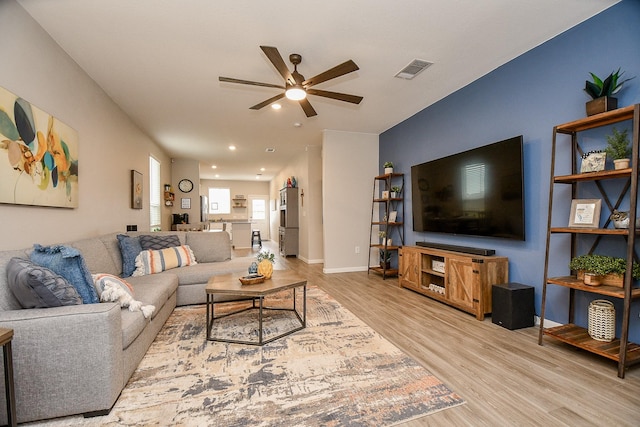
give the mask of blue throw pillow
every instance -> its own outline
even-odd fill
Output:
[[[117,235],[122,258],[122,277],[130,277],[136,269],[135,259],[142,250],[139,238],[121,234]]]
[[[44,247],[36,243],[30,257],[32,262],[45,267],[62,276],[70,282],[76,289],[82,298],[83,303],[87,304],[98,303],[99,299],[96,292],[91,275],[79,250],[68,246],[59,245]]]

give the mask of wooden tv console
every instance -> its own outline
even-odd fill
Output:
[[[491,296],[493,284],[502,284],[508,282],[508,257],[474,255],[432,248],[413,246],[403,246],[399,252],[399,285],[474,315],[479,320],[483,320],[485,315],[492,312],[492,305]]]

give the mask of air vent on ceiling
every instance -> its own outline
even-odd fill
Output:
[[[411,63],[406,66],[395,75],[394,77],[405,79],[411,79],[413,78],[422,71],[433,64],[433,63],[423,60],[418,59],[414,59]]]
[[[267,147],[265,151],[269,153],[272,153],[276,151],[275,148],[273,148],[269,147],[268,149]]]

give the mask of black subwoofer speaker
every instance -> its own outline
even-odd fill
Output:
[[[534,303],[534,287],[516,283],[492,285],[492,322],[511,330],[534,326],[535,322],[534,318],[535,314]]]

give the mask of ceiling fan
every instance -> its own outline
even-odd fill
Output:
[[[286,82],[280,85],[250,81],[220,76],[218,81],[283,89],[285,91],[254,106],[249,109],[258,110],[286,96],[288,98],[299,102],[307,117],[314,117],[317,113],[308,100],[306,95],[315,95],[334,99],[355,104],[359,104],[364,97],[316,89],[311,87],[360,69],[351,59],[309,79],[305,79],[297,70],[297,66],[302,62],[302,56],[298,54],[290,54],[289,59],[294,66],[293,73],[289,70],[277,48],[268,46],[259,46]]]

